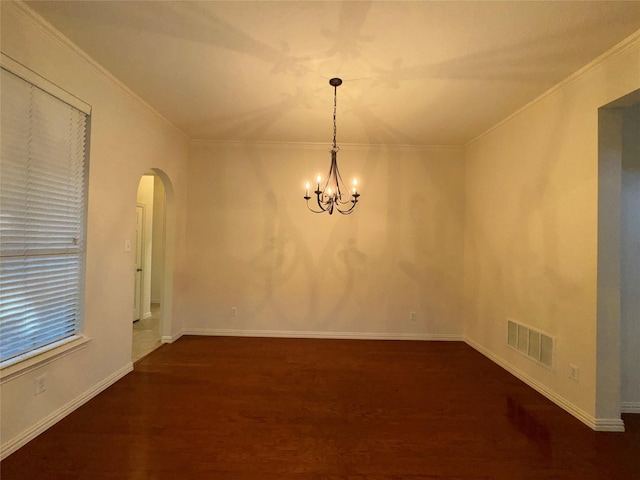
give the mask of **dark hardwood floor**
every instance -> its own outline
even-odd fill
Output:
[[[185,337],[171,345],[165,345],[137,363],[133,372],[2,462],[1,480],[62,479],[162,479],[294,480],[346,479],[353,480],[444,479],[608,479],[640,479],[640,416],[624,416],[628,431],[624,434],[596,433],[465,344],[457,342],[431,342]]]

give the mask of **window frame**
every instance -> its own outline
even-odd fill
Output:
[[[85,347],[91,338],[84,334],[85,287],[87,240],[86,236],[87,230],[88,190],[91,126],[91,106],[3,53],[0,54],[0,67],[63,102],[78,110],[86,115],[86,140],[84,174],[85,179],[83,220],[84,238],[80,253],[79,292],[81,317],[78,331],[74,335],[24,353],[0,363],[0,384],[24,374]]]

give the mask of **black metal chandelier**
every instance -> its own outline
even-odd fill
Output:
[[[333,135],[333,145],[331,151],[331,162],[329,172],[326,180],[321,189],[321,175],[317,176],[317,186],[314,192],[316,197],[318,209],[313,208],[308,204],[311,197],[309,194],[310,184],[306,182],[306,189],[305,198],[308,209],[314,213],[322,213],[327,212],[331,215],[335,211],[345,215],[352,213],[358,201],[359,195],[357,191],[357,180],[353,179],[353,186],[351,191],[343,181],[337,165],[337,153],[339,149],[336,144],[336,130],[337,89],[342,83],[341,78],[332,78],[329,83],[334,89]]]

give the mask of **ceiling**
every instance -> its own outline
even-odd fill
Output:
[[[192,139],[332,143],[333,88],[327,82],[338,75],[345,82],[338,89],[337,139],[340,143],[426,145],[464,145],[640,28],[640,1],[489,2],[427,1],[400,2],[260,1],[31,1],[27,4]]]

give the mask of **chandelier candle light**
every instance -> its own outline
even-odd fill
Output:
[[[327,212],[331,215],[335,210],[344,215],[352,213],[358,201],[360,195],[357,191],[357,180],[353,179],[353,186],[351,192],[342,179],[337,164],[337,153],[339,149],[336,144],[336,121],[337,99],[337,87],[342,84],[341,78],[332,78],[329,83],[334,89],[333,135],[333,146],[331,150],[331,160],[330,169],[326,180],[321,189],[321,176],[317,175],[317,184],[315,192],[318,207],[318,211],[308,204],[311,197],[309,194],[310,184],[306,182],[306,190],[304,198],[306,199],[308,209],[314,213],[322,213]]]

